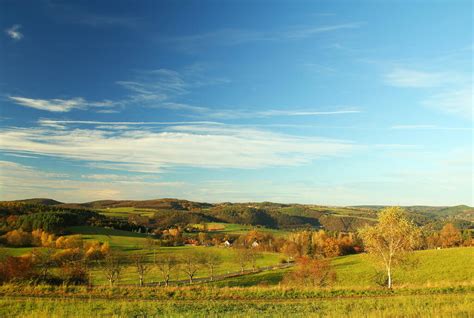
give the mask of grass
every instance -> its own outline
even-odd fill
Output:
[[[414,263],[411,267],[399,268],[394,272],[394,281],[395,287],[412,286],[447,286],[455,284],[474,284],[474,248],[455,248],[439,250],[427,250],[415,252],[412,261]],[[334,286],[341,288],[372,288],[377,287],[376,278],[377,271],[373,264],[367,255],[362,254],[339,257],[335,258],[332,262],[337,277]],[[282,280],[284,275],[289,269],[236,277],[216,283],[219,286],[241,286],[243,287],[265,285],[278,285]]]
[[[125,207],[119,207],[115,208],[110,208],[98,209],[97,211],[101,214],[111,217],[115,217],[128,218],[128,216],[136,214],[140,214],[142,216],[152,217],[155,213],[158,210],[152,209],[143,208]]]
[[[113,301],[93,298],[81,299],[4,298],[0,300],[0,316],[19,317],[145,317],[284,317],[290,316],[295,317],[418,317],[422,316],[439,317],[470,317],[473,313],[474,294],[461,294],[404,296],[347,298],[280,300],[247,300],[243,301],[237,300],[170,301],[118,300]]]
[[[432,285],[448,283],[453,283],[474,282],[474,248],[456,248],[437,250],[425,250],[415,252],[411,260],[412,264],[404,268],[399,268],[394,271],[394,283],[400,285]],[[367,255],[360,254],[336,258],[333,262],[337,276],[337,285],[345,287],[354,286],[360,287],[373,286],[376,270],[373,264]],[[356,281],[353,277],[357,277]]]
[[[85,240],[96,240],[102,242],[108,242],[113,249],[127,254],[136,253],[146,254],[150,263],[153,261],[154,256],[152,250],[144,248],[146,241],[147,234],[134,233],[125,231],[85,226],[73,227],[69,229],[72,233],[81,234]],[[237,251],[231,248],[192,246],[180,246],[176,247],[161,247],[156,249],[156,256],[158,259],[161,255],[172,254],[179,257],[189,253],[200,252],[211,252],[219,255],[223,262],[215,271],[216,275],[226,274],[239,271],[239,266],[235,260]],[[282,258],[280,254],[276,253],[262,253],[262,257],[257,262],[258,267],[272,266],[278,264]],[[120,281],[121,284],[137,284],[137,275],[133,266],[126,266]],[[95,268],[92,272],[94,284],[106,284],[106,280],[102,272]],[[156,282],[161,281],[161,277],[156,269],[153,269],[147,276],[147,282]],[[176,270],[171,280],[180,280],[186,278],[183,272]],[[204,268],[197,272],[196,278],[203,277],[207,277],[208,273]]]
[[[211,230],[210,234],[215,233],[221,233],[237,235],[245,234],[249,231],[254,229],[260,232],[269,233],[277,237],[286,235],[291,232],[287,231],[278,229],[274,229],[263,227],[259,227],[248,225],[230,223],[212,222],[208,222],[207,225],[208,229]]]
[[[219,255],[222,260],[222,264],[217,267],[215,271],[215,275],[219,275],[237,272],[241,269],[235,259],[236,255],[239,251],[231,248],[209,247],[179,246],[181,247],[162,247],[157,250],[157,259],[163,255],[170,254],[174,255],[178,257],[191,253],[211,252]],[[274,253],[262,253],[262,257],[257,260],[257,266],[260,267],[272,266],[278,264],[281,258],[280,254]],[[137,275],[134,266],[126,266],[120,280],[120,284],[137,284]],[[103,273],[98,269],[92,270],[92,276],[95,284],[103,285],[107,283]],[[152,265],[152,270],[146,275],[146,282],[157,282],[161,281],[160,273]],[[179,280],[186,279],[185,273],[177,269],[173,273],[171,280]],[[195,278],[204,277],[208,277],[209,274],[206,268],[202,268],[197,273]],[[153,252],[149,251],[142,251],[147,253],[151,266],[153,257]],[[248,265],[246,269],[250,269]]]
[[[32,247],[3,247],[1,248],[0,249],[0,256],[20,256],[28,253],[34,248]]]

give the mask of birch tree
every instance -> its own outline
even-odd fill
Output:
[[[409,252],[417,248],[420,244],[421,232],[419,228],[407,219],[406,211],[399,207],[389,207],[380,211],[377,224],[373,226],[367,226],[358,232],[363,241],[365,249],[370,255],[383,266],[386,272],[388,281],[387,282],[388,288],[392,288],[393,269],[403,261],[405,260]]]

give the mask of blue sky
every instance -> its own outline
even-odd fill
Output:
[[[364,204],[425,205],[473,204],[472,83],[473,49],[472,1],[466,1],[230,1],[2,1],[0,8],[0,197],[5,200],[32,197],[49,197],[68,202],[91,201],[101,199],[144,199],[171,197],[212,202],[227,201],[267,201],[346,205]]]

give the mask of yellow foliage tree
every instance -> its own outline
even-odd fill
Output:
[[[387,272],[388,283],[388,288],[392,288],[392,273],[395,266],[405,259],[407,253],[417,248],[420,244],[421,232],[419,228],[407,219],[406,211],[399,207],[389,207],[382,210],[379,215],[377,224],[373,226],[367,226],[360,230],[359,233],[364,243],[365,250],[381,263]]]

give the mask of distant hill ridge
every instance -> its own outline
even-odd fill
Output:
[[[186,210],[194,208],[208,208],[221,205],[248,205],[288,207],[293,206],[307,206],[321,208],[347,208],[379,210],[389,205],[364,205],[342,206],[331,206],[308,204],[285,204],[270,202],[254,202],[234,203],[230,202],[214,203],[199,202],[173,198],[165,198],[146,200],[100,200],[82,203],[66,203],[48,198],[30,198],[32,199],[15,200],[12,202],[19,202],[31,204],[54,205],[75,206],[79,207],[96,208],[131,207],[142,208],[171,209]],[[402,206],[410,211],[415,211],[419,212],[432,211],[442,212],[442,214],[448,214],[453,211],[463,212],[468,211],[474,211],[474,208],[467,205],[445,206],[436,206],[415,205],[411,206]]]
[[[154,219],[169,227],[178,224],[185,224],[207,222],[219,222],[266,226],[270,228],[322,228],[333,231],[353,231],[367,224],[376,223],[378,211],[385,206],[378,205],[351,206],[345,207],[297,204],[284,204],[268,202],[258,202],[236,203],[225,202],[221,203],[208,203],[169,198],[149,200],[101,200],[83,203],[65,203],[46,198],[33,198],[35,199],[18,200],[12,202],[62,209],[94,210],[105,215],[116,212],[113,209],[132,208],[129,212],[119,211],[125,215],[144,213],[139,209],[150,209]],[[443,222],[454,222],[463,228],[474,228],[474,208],[464,205],[450,207],[410,206],[405,206],[413,221],[420,225],[431,223],[436,227],[442,226]],[[2,202],[5,206],[5,213],[8,214],[8,202]]]

